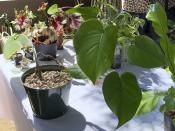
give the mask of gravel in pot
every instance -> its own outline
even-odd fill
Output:
[[[68,108],[68,104],[69,94],[71,83],[71,79],[70,75],[66,72],[64,71],[63,67],[62,67],[55,65],[49,65],[44,66],[40,66],[40,68],[42,72],[42,80],[39,80],[38,76],[35,73],[35,68],[32,68],[27,71],[23,74],[21,79],[29,99],[34,115],[40,118],[45,119],[51,119],[56,118],[63,115],[67,112]]]

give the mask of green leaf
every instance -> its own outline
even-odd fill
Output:
[[[12,36],[10,36],[7,40],[4,46],[4,56],[6,59],[10,59],[11,56],[19,50],[24,47],[32,46],[32,44],[30,40],[24,35],[17,35],[19,36],[14,35]]]
[[[101,22],[97,20],[93,19],[92,19],[85,22],[83,23],[80,28],[75,35],[74,40],[74,45],[75,51],[77,55],[77,60],[78,64],[82,70],[90,80],[94,83],[95,83],[96,79],[108,70],[112,64],[115,49],[116,41],[116,30],[115,26],[109,26],[105,28],[103,26]]]
[[[58,5],[57,4],[53,4],[52,7],[51,5],[47,11],[48,14],[51,15],[52,15],[58,12],[59,10],[58,9]]]
[[[23,48],[24,47],[28,47],[33,45],[31,40],[25,35],[21,34],[22,35],[18,35],[16,41],[19,41]]]
[[[130,46],[128,50],[128,56],[130,61],[135,64],[145,68],[150,68],[159,67],[165,65],[165,59],[164,55],[161,50],[159,46],[150,38],[146,36],[137,36],[135,40],[135,44]]]
[[[117,7],[116,9],[113,5],[107,4],[105,4],[107,13],[110,19],[113,20],[117,17],[118,13]]]
[[[153,22],[152,23],[152,24],[156,32],[160,37],[164,37],[164,35],[168,33],[168,30],[167,21],[168,23],[166,13],[164,9],[161,5],[157,3],[157,4],[150,5],[149,11],[148,12],[146,16],[147,19]]]
[[[81,15],[85,21],[86,20],[93,18],[97,18],[97,14],[98,15],[100,10],[98,8],[94,7],[75,7],[77,8],[72,8],[66,11],[67,14],[72,14],[77,13],[81,14]]]
[[[133,74],[129,73],[125,73],[121,75],[121,77],[120,78],[117,72],[112,72],[105,78],[103,86],[103,92],[105,100],[107,104],[115,115],[118,116],[119,122],[117,127],[119,128],[121,126],[130,120],[135,114],[139,106],[142,96],[142,94],[137,82],[136,78]]]
[[[175,112],[175,90],[172,86],[171,89],[170,87],[165,97],[164,98],[165,104],[164,104],[160,107],[160,111],[163,112],[169,112],[170,111]]]
[[[142,99],[139,107],[136,114],[138,115],[142,115],[149,112],[153,111],[157,106],[160,99],[161,98],[159,94],[158,96],[155,92],[151,91],[145,91],[147,92],[143,92],[142,95]]]
[[[68,68],[67,66],[66,71],[68,71],[71,76],[76,79],[87,79],[87,77],[81,70],[78,65],[74,65],[69,67]]]
[[[165,55],[166,61],[168,62],[166,62],[169,67],[171,72],[172,72],[173,76],[175,76],[175,62],[174,64],[175,58],[175,45],[172,44],[169,39],[167,35],[168,31],[168,22],[165,10],[164,9],[160,4],[153,4],[155,5],[151,5],[147,15],[146,18],[151,21],[156,33],[160,36],[160,44],[163,51]]]

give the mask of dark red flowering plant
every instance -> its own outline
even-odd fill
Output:
[[[44,37],[40,35],[44,34],[42,32],[49,34],[49,32],[53,32],[51,33],[54,37],[54,43],[56,38],[56,42],[58,46],[58,49],[63,49],[63,42],[64,38],[72,38],[74,33],[79,27],[83,19],[82,18],[80,14],[76,13],[69,13],[66,11],[75,7],[58,7],[57,3],[48,8],[48,4],[43,2],[39,8],[38,9],[37,16],[36,14],[38,23],[33,23],[34,26],[31,27],[30,32],[33,39],[34,43],[43,43],[38,41],[39,39],[37,38],[44,38]],[[50,38],[49,38],[45,40],[47,44],[52,43],[48,41],[51,39]],[[57,37],[55,37],[56,35]]]
[[[58,42],[57,40],[58,46],[58,48],[62,49],[63,47],[63,38],[66,37],[72,37],[76,29],[77,30],[80,26],[80,25],[83,20],[80,14],[76,13],[74,13],[70,14],[66,12],[68,10],[72,8],[70,7],[59,7],[57,6],[59,5],[55,4],[53,5],[48,9],[47,13],[48,13],[50,17],[49,18],[49,25],[53,27],[54,28],[56,32],[58,37]]]
[[[23,10],[15,10],[15,20],[11,22],[16,31],[26,35],[30,38],[32,38],[33,43],[36,44],[51,44],[56,42],[57,44],[58,49],[63,49],[63,40],[66,38],[73,38],[74,34],[78,28],[79,28],[84,19],[86,20],[92,18],[96,18],[99,12],[99,9],[95,7],[81,7],[81,4],[74,7],[60,7],[59,8],[57,4],[55,4],[50,7],[48,7],[48,3],[42,2],[37,11],[33,13],[33,12],[29,10],[28,6],[25,6]]]

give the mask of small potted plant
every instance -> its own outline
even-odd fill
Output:
[[[34,59],[34,51],[32,47],[28,47],[24,49],[23,48],[25,55],[25,57],[30,60],[33,61]]]
[[[68,104],[69,92],[71,84],[71,81],[72,77],[77,78],[87,78],[82,73],[77,66],[66,68],[62,66],[55,60],[55,62],[59,65],[48,65],[40,66],[38,62],[38,59],[36,59],[36,67],[29,69],[22,75],[21,79],[25,89],[30,101],[34,115],[40,118],[45,119],[52,119],[63,115],[68,109]],[[32,45],[31,41],[24,35],[15,35],[9,37],[4,47],[4,56],[6,59],[10,59],[15,52],[23,48],[31,47]],[[37,55],[39,54],[35,54],[35,58]],[[54,60],[54,57],[51,58]]]
[[[4,57],[9,60],[13,54],[17,51],[23,48],[31,47],[33,45],[36,49],[36,53],[34,50],[34,54],[36,62],[36,67],[32,68],[28,70],[22,75],[21,80],[23,84],[30,101],[34,115],[40,118],[47,119],[51,119],[63,115],[68,109],[67,101],[68,101],[70,87],[72,78],[86,78],[86,76],[79,70],[78,66],[70,67],[66,68],[58,63],[55,59],[56,56],[55,53],[57,49],[55,42],[58,36],[54,26],[48,24],[48,16],[45,21],[36,23],[29,28],[30,32],[29,33],[30,38],[23,34],[19,35],[14,34],[8,38],[4,48]],[[79,13],[84,15],[87,19],[95,16],[98,14],[98,10],[95,8],[88,8],[84,9],[84,8],[75,7],[70,9],[69,12],[66,12],[66,15],[70,15],[76,12],[80,12]],[[59,65],[47,65],[43,66],[39,65],[38,58],[40,54],[44,58],[48,58],[53,60]],[[53,49],[52,51],[53,55],[43,52],[42,51],[49,47],[50,45]],[[47,3],[43,5],[40,9],[45,10]],[[44,49],[40,50],[40,46],[44,46]],[[58,9],[56,5],[56,14],[59,8]],[[88,10],[89,12],[87,13],[83,10]],[[51,21],[56,17],[52,17],[51,20]],[[22,16],[22,18],[22,24],[24,21]],[[69,16],[65,18],[70,18]],[[60,24],[58,20],[58,25]]]
[[[27,94],[29,98],[34,115],[40,118],[45,119],[52,119],[61,116],[67,112],[68,108],[68,102],[69,92],[71,84],[71,77],[68,72],[65,71],[64,67],[56,65],[48,65],[44,66],[39,67],[42,74],[41,73],[42,78],[38,77],[37,73],[35,73],[36,69],[37,68],[32,68],[28,70],[22,75],[21,79]]]
[[[79,28],[82,21],[82,19],[81,15],[73,12],[74,13],[71,13],[65,12],[71,9],[74,9],[70,7],[58,7],[58,5],[56,4],[53,5],[48,8],[47,13],[48,13],[50,17],[49,18],[49,25],[53,27],[54,28],[56,32],[58,37],[57,42],[58,49],[63,49],[63,42],[64,38],[72,38],[73,35],[78,28]]]
[[[15,53],[13,56],[13,60],[15,61],[15,65],[18,66],[19,66],[21,61],[22,61],[23,57],[22,53]]]
[[[34,29],[32,33],[32,41],[35,47],[36,51],[36,52],[38,55],[39,60],[45,60],[43,61],[51,60],[50,56],[56,58],[57,48],[57,43],[56,45],[57,40],[57,36],[56,33],[53,28],[46,26],[44,22],[39,22],[39,23],[34,25]]]

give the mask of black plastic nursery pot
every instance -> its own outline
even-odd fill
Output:
[[[51,119],[59,117],[65,114],[69,108],[68,105],[69,94],[71,85],[71,81],[70,80],[67,84],[61,87],[54,88],[48,89],[35,89],[25,86],[24,83],[23,85],[28,96],[33,112],[36,117],[43,119]],[[61,70],[59,66],[57,65],[44,65],[46,66],[41,66],[41,71],[59,71]],[[21,78],[22,82],[23,83],[25,82],[26,77],[35,72],[35,68],[31,68],[24,73]]]
[[[38,59],[42,61],[48,61],[53,59],[48,56],[52,56],[52,57],[56,58],[57,48],[57,44],[55,43],[52,44],[47,45],[45,44],[41,44],[37,45],[36,43],[35,48],[37,53],[41,53],[42,54],[38,54]],[[43,54],[46,56],[41,55]]]
[[[164,113],[164,131],[175,131],[175,127],[172,122],[172,120],[168,115],[167,117],[166,113]]]
[[[33,53],[32,48],[29,48],[29,49],[25,51],[25,57],[28,58],[28,59],[33,61],[34,51]]]
[[[16,53],[14,57],[15,64],[16,66],[20,65],[20,61],[22,61],[23,55],[20,53]]]

